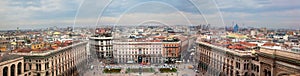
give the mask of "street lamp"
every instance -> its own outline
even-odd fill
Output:
[[[170,69],[171,76],[173,74],[171,73],[172,71],[172,66]]]
[[[111,69],[109,67],[108,71],[109,69],[110,76],[111,74]]]
[[[131,66],[128,67],[128,72],[129,76],[130,76]]]
[[[139,75],[141,76],[141,71],[142,73],[141,69],[142,71],[142,66],[140,66],[139,69]]]

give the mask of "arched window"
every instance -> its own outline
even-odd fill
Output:
[[[229,72],[230,76],[233,76],[233,70],[230,70],[230,74]]]
[[[263,73],[264,71],[264,76],[267,76],[267,70],[265,68],[264,70]]]
[[[236,76],[240,76],[238,71],[236,71]]]
[[[11,65],[11,71],[10,69],[11,74],[10,72],[11,76],[15,76],[15,65],[13,65],[15,64]]]
[[[254,72],[253,74],[252,72],[251,76],[255,76]]]
[[[24,71],[28,71],[26,69],[26,64],[23,64],[24,69],[23,67]]]
[[[22,63],[20,61],[17,65],[17,74],[20,75],[21,73],[21,68],[22,70],[21,66],[22,68]]]
[[[3,74],[1,75],[5,76],[8,76],[8,67],[7,66],[3,68]]]
[[[46,76],[50,76],[48,71],[47,73],[46,71]]]
[[[249,76],[248,73],[249,72],[245,72],[244,76]]]
[[[271,76],[271,71],[268,71],[268,76]]]
[[[267,76],[271,76],[271,71],[270,71],[266,69],[264,71],[264,75]]]

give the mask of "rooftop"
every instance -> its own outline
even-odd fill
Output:
[[[200,44],[211,47],[217,49],[221,49],[221,51],[225,51],[224,52],[233,54],[239,56],[251,56],[252,55],[252,51],[250,50],[238,50],[241,49],[246,48],[244,47],[239,45],[235,45],[227,47],[218,46],[210,43],[209,42],[197,41],[198,44]]]
[[[17,50],[14,50],[16,51],[9,54],[19,55],[32,56],[43,56],[48,55],[52,53],[58,52],[64,49],[71,48],[75,46],[80,45],[88,42],[78,42],[80,41],[76,42],[78,41],[75,42],[71,44],[65,44],[62,46],[56,48],[58,49],[49,49],[45,50],[41,49],[36,50],[36,51],[31,49],[25,48]]]
[[[11,55],[7,53],[1,53],[0,59],[0,63],[1,62],[14,59],[21,57],[22,56],[16,55]]]
[[[110,33],[100,33],[102,34],[97,34],[90,36],[93,37],[112,37],[112,34]]]

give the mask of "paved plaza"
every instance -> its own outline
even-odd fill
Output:
[[[133,64],[123,64],[113,65],[97,64],[96,62],[92,63],[94,64],[92,70],[91,68],[84,74],[82,75],[87,76],[195,76],[196,74],[195,70],[187,68],[187,66],[191,65],[193,65],[188,63],[180,64],[172,64],[165,66],[164,65],[164,64],[147,65]],[[142,68],[152,68],[156,71],[154,72],[146,72],[138,73],[140,72],[130,73],[126,73],[126,69],[131,68],[137,69],[141,67]],[[159,68],[167,68],[169,67],[173,67],[177,69],[177,72],[161,73],[159,72]],[[103,73],[103,70],[106,68],[121,68],[121,72],[119,73]]]

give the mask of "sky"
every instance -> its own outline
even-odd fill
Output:
[[[43,28],[56,26],[61,27],[73,26],[82,27],[87,27],[107,25],[135,25],[157,23],[155,24],[174,25],[189,25],[210,24],[213,26],[233,26],[233,24],[237,24],[243,27],[257,27],[280,28],[293,28],[300,29],[300,0],[2,0],[0,3],[0,30],[15,29],[18,27],[22,29]]]

